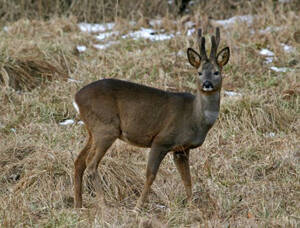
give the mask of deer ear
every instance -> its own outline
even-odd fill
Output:
[[[217,64],[221,67],[225,66],[228,62],[230,57],[230,51],[229,47],[226,47],[224,48],[218,53],[216,58]]]
[[[194,67],[198,69],[201,63],[201,58],[199,54],[194,50],[192,48],[188,48],[187,51],[187,56],[190,64]]]

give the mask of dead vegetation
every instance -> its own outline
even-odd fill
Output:
[[[60,121],[72,118],[78,120],[72,102],[74,93],[84,85],[94,80],[111,77],[134,81],[159,88],[193,92],[194,73],[187,63],[185,51],[188,46],[195,46],[194,36],[179,35],[169,40],[160,42],[126,39],[104,50],[94,49],[91,35],[79,31],[76,17],[53,18],[47,21],[23,19],[7,25],[7,31],[0,31],[0,158],[0,224],[4,227],[32,226],[63,227],[73,226],[116,227],[196,227],[200,226],[215,227],[275,227],[297,227],[300,221],[298,192],[299,188],[299,120],[299,55],[300,47],[297,39],[299,15],[293,8],[297,1],[282,4],[276,1],[266,1],[258,8],[227,9],[227,17],[240,12],[249,14],[255,11],[259,17],[253,24],[239,23],[229,28],[222,28],[222,48],[225,44],[231,46],[232,54],[229,64],[225,67],[224,91],[237,91],[241,96],[230,97],[223,92],[220,117],[201,148],[191,151],[191,169],[193,184],[193,204],[190,208],[184,205],[185,193],[175,166],[169,156],[163,162],[146,208],[138,216],[131,212],[143,186],[147,150],[130,146],[119,141],[110,149],[99,168],[101,173],[106,205],[101,205],[85,185],[84,195],[85,209],[78,211],[73,209],[73,163],[76,155],[84,145],[86,132],[83,126],[78,124],[59,126]],[[172,15],[163,17],[162,29],[186,32],[182,25],[184,20],[191,20],[198,26],[205,26],[208,32],[212,27],[212,20],[200,13],[203,9],[195,9],[194,15],[176,20],[177,25],[171,25]],[[273,72],[259,51],[264,48],[274,51],[275,56],[272,65],[280,67],[290,67],[290,72]],[[116,20],[120,32],[149,25],[146,19],[133,26],[125,18]],[[293,52],[285,52],[282,43],[296,48]],[[84,52],[76,51],[76,45],[85,45],[88,49]],[[260,33],[268,27],[279,28]],[[69,82],[68,78],[78,80]]]

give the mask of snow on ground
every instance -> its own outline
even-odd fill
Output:
[[[67,125],[71,125],[75,123],[76,122],[72,119],[68,119],[64,121],[59,123],[59,125],[63,126]]]
[[[271,51],[267,49],[261,49],[261,51],[259,52],[261,55],[268,56],[274,56],[274,52]]]
[[[261,49],[259,53],[262,55],[266,56],[264,63],[269,64],[273,62],[274,58],[274,52],[271,51],[267,49]]]
[[[86,49],[86,46],[82,45],[78,45],[77,48],[77,49],[79,52],[83,52],[86,51],[87,47]]]
[[[268,137],[275,137],[276,135],[276,133],[274,132],[268,132],[270,133],[266,133],[265,132],[264,137],[270,138]]]
[[[111,31],[114,27],[114,23],[99,24],[79,23],[78,25],[81,31],[89,33],[99,33],[94,37],[102,43],[94,44],[92,45],[97,49],[105,49],[113,45],[120,43],[120,41],[112,40],[105,42],[104,41],[111,37],[120,35],[118,31]],[[121,39],[126,39],[130,38],[134,40],[143,39],[147,39],[153,41],[161,41],[170,39],[175,36],[172,34],[167,34],[162,31],[158,31],[151,28],[143,28],[143,27],[136,31],[132,31],[122,36],[121,35]],[[151,26],[161,26],[162,21],[157,19],[155,20],[151,20],[150,23]],[[86,46],[77,46],[78,52],[83,52],[86,50]],[[136,22],[131,22],[132,25]]]
[[[253,18],[255,18],[251,15],[244,15],[240,16],[235,16],[228,19],[222,20],[213,20],[212,22],[217,26],[229,27],[235,24],[236,23],[241,22],[245,22],[249,25],[251,25],[253,22]]]
[[[274,58],[272,57],[266,57],[264,63],[269,64],[273,62]]]
[[[118,33],[120,32],[114,31],[110,32],[100,33],[96,36],[96,39],[100,41],[108,38],[115,35],[115,36],[120,34]]]
[[[266,56],[264,63],[269,64],[271,64],[273,61],[275,56],[274,52],[271,51],[267,49],[261,49],[259,53],[264,56]],[[270,69],[275,72],[282,72],[284,73],[289,71],[292,69],[285,67],[281,67],[271,66]],[[281,44],[285,52],[291,52],[295,50],[295,48],[291,46],[283,44]]]
[[[75,121],[72,119],[66,119],[68,120],[64,120],[64,121],[59,123],[60,126],[64,126],[71,125],[75,124]],[[78,121],[77,124],[80,125],[84,125],[84,122],[82,121]]]
[[[276,72],[284,72],[284,73],[289,71],[292,69],[285,67],[277,67],[274,66],[270,67],[270,69]]]
[[[294,47],[287,45],[283,43],[281,43],[281,45],[284,51],[290,53],[290,52],[294,52],[296,49]]]
[[[187,32],[187,36],[190,36],[194,34],[196,30],[195,28],[190,28],[192,29],[188,29]]]
[[[92,33],[103,32],[107,30],[109,30],[113,29],[113,28],[115,24],[116,23],[111,23],[97,24],[83,23],[79,23],[78,25],[81,31],[84,32]]]
[[[140,30],[132,32],[122,36],[122,38],[127,38],[129,37],[135,40],[142,39],[148,39],[152,41],[159,41],[171,39],[171,38],[175,36],[171,34],[166,34],[160,33],[153,29],[147,28],[143,28],[143,26]]]

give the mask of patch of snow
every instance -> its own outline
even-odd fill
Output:
[[[78,123],[76,124],[83,125],[84,125],[84,122],[82,121],[78,121]]]
[[[188,29],[187,34],[187,36],[190,36],[194,34],[196,30],[195,28],[191,28],[193,29]]]
[[[59,125],[63,126],[68,125],[74,124],[75,121],[72,119],[68,119],[64,121],[59,123]]]
[[[16,133],[16,129],[15,128],[11,128],[10,131],[14,133]]]
[[[278,68],[278,67],[273,66],[271,67],[270,68],[270,69],[276,72],[286,72],[290,70],[289,68],[285,67]]]
[[[284,51],[289,53],[295,51],[295,48],[291,46],[287,45],[283,43],[281,43],[281,47],[282,46]]]
[[[9,28],[8,26],[4,26],[3,29],[3,31],[8,32]]]
[[[267,49],[261,49],[259,53],[262,55],[267,56],[274,56],[274,53],[271,51]]]
[[[114,35],[118,35],[120,33],[116,31],[111,31],[113,32],[107,32],[98,34],[96,37],[96,39],[100,41],[105,39]]]
[[[273,132],[268,132],[270,133],[265,133],[264,136],[267,137],[275,137],[277,135]]]
[[[173,0],[168,0],[168,4],[171,5],[173,4]]]
[[[266,57],[264,62],[265,64],[269,64],[273,62],[274,58],[272,57]]]
[[[228,27],[238,22],[245,22],[249,25],[253,23],[253,16],[251,15],[244,15],[242,16],[235,16],[231,18],[223,20],[214,20],[213,22],[217,25],[225,27]]]
[[[224,91],[224,94],[231,97],[236,96],[240,96],[243,94],[232,91]]]
[[[167,207],[163,205],[160,204],[156,204],[156,207],[162,209],[166,209]]]
[[[77,48],[77,49],[79,52],[83,52],[86,51],[87,47],[86,49],[86,46],[82,45],[78,45]]]
[[[94,44],[93,46],[97,49],[101,49],[102,50],[107,48],[111,46],[112,45],[120,43],[119,41],[111,41],[109,42],[108,42],[104,44]]]
[[[141,39],[142,38],[149,39],[152,41],[159,41],[171,39],[174,36],[172,35],[164,34],[160,34],[155,31],[155,30],[147,28],[141,28],[140,30],[130,33],[126,35],[123,35],[122,38],[126,38],[130,37],[134,39],[135,40]]]
[[[116,23],[111,23],[97,24],[83,23],[79,23],[78,25],[80,29],[83,32],[87,32],[89,33],[94,32],[92,33],[100,32],[104,32],[104,31],[113,29],[113,28],[115,24]]]

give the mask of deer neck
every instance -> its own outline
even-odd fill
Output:
[[[213,125],[217,118],[219,114],[220,106],[220,91],[217,91],[210,94],[205,94],[198,89],[195,100],[194,101],[194,105],[193,114],[199,125],[205,125],[209,127],[209,128]]]

